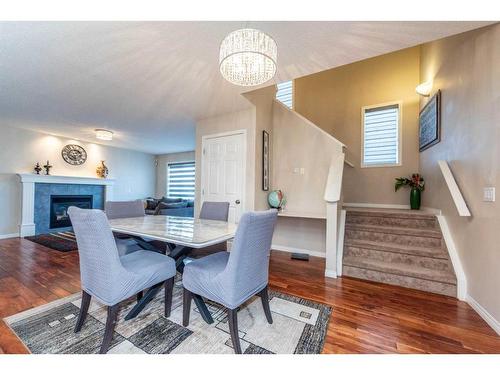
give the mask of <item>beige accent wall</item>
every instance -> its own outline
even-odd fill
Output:
[[[255,201],[255,140],[256,139],[255,130],[256,112],[254,107],[250,109],[199,120],[196,126],[196,148],[195,152],[197,169],[196,178],[195,216],[199,215],[201,192],[201,175],[202,137],[206,135],[211,135],[245,129],[247,136],[246,175],[245,198],[246,201],[244,205],[245,210],[253,210]]]
[[[113,199],[122,200],[141,199],[154,194],[155,186],[155,171],[154,156],[150,154],[74,140],[8,126],[8,124],[1,124],[0,155],[0,236],[18,233],[18,225],[20,220],[21,204],[21,185],[16,173],[32,173],[34,165],[38,161],[42,166],[48,159],[53,167],[51,171],[51,175],[96,177],[96,168],[101,160],[105,160],[109,170],[109,178],[117,179],[113,188]],[[88,156],[87,160],[82,166],[71,166],[61,158],[61,149],[68,144],[78,144],[84,147]]]
[[[483,187],[500,185],[500,24],[433,42],[421,47],[421,81],[433,80],[433,90],[442,89],[442,117],[441,142],[420,154],[420,167],[428,183],[422,199],[424,205],[441,209],[448,223],[467,277],[469,295],[489,312],[496,320],[500,322],[500,207],[498,202],[483,202]],[[440,159],[448,162],[473,217],[459,217],[437,163]],[[421,107],[427,102],[423,99]]]
[[[346,158],[355,164],[355,168],[345,168],[344,175],[343,193],[345,202],[389,204],[408,204],[408,191],[394,192],[394,178],[411,174],[418,171],[418,122],[419,100],[414,88],[419,84],[419,47],[414,47],[336,68],[300,78],[295,81],[295,110],[332,135],[347,146]],[[395,101],[403,101],[402,126],[402,165],[397,167],[360,168],[361,156],[361,107]],[[318,155],[325,151],[317,147],[316,151]]]
[[[172,163],[181,162],[186,162],[195,161],[195,151],[188,151],[190,152],[173,153],[165,154],[156,156],[156,197],[159,198],[163,196],[167,196],[167,172],[168,164]],[[199,166],[196,164],[196,171],[198,171]]]

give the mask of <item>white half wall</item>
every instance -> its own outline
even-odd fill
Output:
[[[1,123],[0,152],[0,238],[18,232],[18,225],[20,221],[21,203],[21,185],[15,173],[32,173],[34,165],[38,161],[42,166],[48,159],[53,167],[50,175],[90,177],[96,177],[96,166],[104,159],[110,171],[109,177],[116,180],[114,187],[114,200],[138,199],[153,195],[155,190],[155,171],[154,156],[140,152],[72,140],[67,138],[53,136],[33,131],[15,128]],[[61,149],[68,144],[78,144],[85,148],[88,156],[87,160],[82,166],[71,166],[64,161],[61,156]]]
[[[287,199],[286,210],[290,212],[313,214],[326,217],[326,204],[324,197],[332,156],[342,152],[342,144],[330,135],[300,115],[275,101],[273,107],[273,125],[271,137],[272,147],[272,156],[271,179],[272,189],[282,189]],[[327,230],[326,221],[316,219],[279,217],[273,240],[273,247],[288,248],[310,252],[325,254]]]

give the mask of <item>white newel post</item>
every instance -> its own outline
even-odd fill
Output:
[[[338,202],[327,202],[326,213],[327,220],[326,221],[326,257],[325,276],[335,278],[337,277],[337,216]]]
[[[114,179],[105,179],[90,177],[57,176],[49,175],[25,174],[18,174],[21,185],[21,195],[22,199],[21,204],[21,221],[19,225],[19,233],[20,237],[35,235],[34,211],[35,203],[35,184],[38,183],[63,184],[75,184],[96,185],[100,185],[104,186],[104,201],[113,199],[113,189]]]
[[[324,197],[325,202],[326,200],[326,257],[325,276],[328,277],[336,278],[338,273],[337,270],[338,244],[337,240],[338,236],[338,203],[340,200],[343,172],[345,154],[341,152],[332,157]]]

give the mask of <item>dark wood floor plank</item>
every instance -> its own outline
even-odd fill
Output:
[[[334,309],[329,324],[323,352],[328,353],[500,353],[500,339],[495,333],[469,305],[454,298],[393,286],[351,278],[328,279],[324,277],[324,259],[311,257],[309,262],[291,260],[289,253],[272,251],[270,266],[270,288],[329,305]],[[28,241],[17,239],[0,240],[0,319],[25,310],[80,291],[78,252],[62,253]],[[27,349],[4,323],[0,321],[0,353],[26,353]]]

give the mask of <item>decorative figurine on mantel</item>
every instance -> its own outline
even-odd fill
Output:
[[[108,176],[109,170],[107,166],[105,165],[105,161],[103,160],[101,160],[101,165],[99,165],[96,169],[97,176],[101,178],[105,178]]]
[[[41,170],[42,170],[41,165],[40,167],[39,162],[37,162],[34,168],[34,172],[35,171],[37,175],[39,175]]]
[[[46,174],[45,172],[46,175],[50,175],[50,168],[54,167],[51,165],[50,164],[48,160],[47,159],[47,163],[42,167],[46,170]]]

